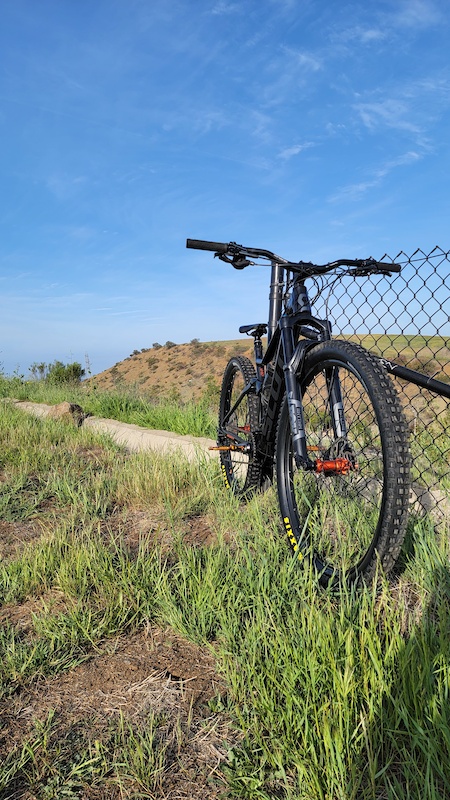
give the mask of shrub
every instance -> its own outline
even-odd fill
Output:
[[[29,371],[34,380],[43,380],[46,376],[48,368],[47,364],[43,362],[39,363],[35,362],[29,366]]]
[[[176,343],[173,342],[169,340],[165,343],[165,347],[168,349],[170,349],[174,347],[176,347]]]
[[[57,360],[51,364],[47,365],[47,373],[45,379],[48,383],[54,384],[69,383],[79,383],[86,372],[77,361],[66,365]]]

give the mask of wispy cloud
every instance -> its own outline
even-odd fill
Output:
[[[386,27],[374,25],[373,26],[355,25],[340,31],[334,32],[332,38],[340,41],[341,42],[352,42],[356,41],[360,44],[370,44],[377,43],[384,40],[388,37],[389,33]]]
[[[435,3],[430,0],[404,0],[397,12],[393,14],[391,19],[393,24],[397,27],[404,28],[423,28],[438,24],[442,17],[442,15]]]
[[[278,106],[287,102],[292,103],[292,99],[299,90],[311,84],[312,75],[320,72],[323,67],[322,59],[313,52],[305,50],[298,50],[291,47],[283,46],[268,64],[262,91],[263,102],[267,106]]]
[[[283,50],[290,60],[293,68],[299,70],[316,72],[322,68],[322,61],[316,54],[302,50],[301,51],[287,47],[282,47]]]
[[[55,173],[48,176],[45,182],[48,189],[58,200],[64,200],[77,194],[80,189],[86,184],[88,179],[84,176],[72,176],[62,173]]]
[[[305,150],[315,146],[313,142],[308,142],[301,144],[296,144],[285,148],[278,153],[277,158],[284,160],[288,160]]]
[[[248,116],[248,122],[251,135],[261,144],[267,144],[271,142],[273,138],[273,133],[272,129],[273,125],[272,117],[268,114],[259,110],[253,109]]]
[[[225,15],[235,13],[241,11],[241,7],[239,4],[231,2],[226,2],[226,0],[219,0],[213,7],[210,13],[214,15]]]
[[[434,126],[443,113],[447,111],[450,105],[450,74],[441,72],[435,76],[431,75],[413,82],[406,82],[386,90],[386,96],[380,98],[381,90],[373,92],[365,99],[360,97],[353,105],[353,109],[365,127],[372,133],[379,132],[385,129],[392,129],[403,133],[409,136],[415,147],[425,150],[429,149],[428,133]]]
[[[373,171],[372,175],[365,181],[348,185],[342,188],[328,198],[329,202],[339,202],[343,200],[355,201],[360,199],[366,192],[379,186],[386,177],[396,168],[408,166],[417,163],[423,156],[415,151],[409,151],[392,160],[389,160]]]
[[[410,119],[411,109],[406,101],[395,98],[387,98],[377,102],[358,103],[354,105],[354,109],[359,115],[364,125],[372,131],[381,125],[386,127],[418,133],[420,132],[420,127]]]
[[[334,26],[330,34],[331,40],[344,46],[352,45],[356,42],[361,46],[368,46],[392,43],[400,38],[416,34],[439,24],[443,20],[443,15],[433,0],[401,0],[395,7],[381,10],[380,5],[376,4],[364,8],[364,18],[350,25],[346,25],[347,19],[345,15],[343,24]]]

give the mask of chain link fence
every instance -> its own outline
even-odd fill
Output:
[[[377,356],[418,372],[427,379],[436,379],[450,386],[450,254],[437,247],[427,255],[419,249],[409,256],[402,252],[393,258],[386,255],[380,260],[402,264],[401,273],[387,277],[353,278],[345,276],[318,287],[318,296],[314,304],[315,314],[329,318],[332,323],[334,337],[349,339],[359,343]],[[447,514],[450,510],[450,400],[444,396],[412,382],[393,377],[403,405],[410,431],[413,488],[412,501],[417,510],[433,510]],[[310,293],[313,300],[314,291],[311,287]]]

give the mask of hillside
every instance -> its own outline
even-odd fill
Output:
[[[184,400],[199,397],[207,387],[220,386],[225,365],[233,355],[244,354],[251,358],[253,354],[253,339],[244,338],[239,340],[201,343],[195,340],[186,344],[168,344],[136,352],[112,367],[98,374],[90,380],[99,388],[106,389],[137,387],[152,396],[159,397],[175,395]]]
[[[105,390],[131,389],[148,398],[168,398],[183,401],[196,400],[206,391],[216,401],[226,363],[234,355],[241,354],[253,359],[253,339],[245,337],[237,340],[204,343],[197,340],[184,344],[169,343],[135,352],[127,358],[93,377],[86,384]],[[448,383],[450,372],[450,342],[444,338],[400,335],[367,334],[360,336],[345,336],[341,337],[358,342],[377,355],[381,355]],[[407,382],[395,380],[408,420],[413,420],[419,417],[433,422],[439,414],[449,408],[445,398],[430,394]]]
[[[136,352],[90,379],[101,389],[127,388],[136,387],[155,397],[163,397],[175,394],[183,400],[199,397],[209,385],[220,385],[225,365],[233,355],[242,354],[253,360],[253,339],[245,337],[237,340],[208,342],[201,342],[197,340],[184,344],[168,343]],[[448,341],[437,336],[427,338],[416,336],[411,337],[376,335],[343,337],[359,342],[374,352],[444,380],[448,380],[450,351]]]

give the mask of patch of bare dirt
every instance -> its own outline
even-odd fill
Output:
[[[135,557],[141,548],[150,549],[157,543],[162,546],[165,534],[165,525],[163,521],[159,520],[156,512],[137,509],[130,509],[117,509],[102,521],[101,528],[102,536],[106,543],[113,541],[125,550],[131,558]]]
[[[183,534],[183,541],[190,546],[209,546],[213,544],[217,541],[217,534],[211,526],[211,520],[206,516],[194,516],[185,521],[186,530]]]
[[[68,603],[63,593],[54,588],[37,598],[33,597],[29,598],[22,603],[6,604],[0,608],[0,623],[8,623],[18,628],[26,634],[32,633],[33,629],[33,616],[65,613],[68,609]]]
[[[17,555],[18,551],[25,545],[41,537],[44,531],[42,524],[38,520],[34,520],[23,522],[9,522],[0,520],[0,561],[6,561]]]
[[[100,465],[104,465],[105,457],[108,455],[106,450],[99,445],[95,445],[87,446],[80,445],[76,448],[75,453],[80,459],[86,463],[92,463]]]
[[[24,689],[9,703],[10,710],[14,709],[17,720],[45,719],[51,708],[68,720],[78,719],[91,712],[101,717],[107,718],[121,711],[129,718],[142,717],[150,710],[158,713],[192,706],[210,699],[225,687],[215,671],[214,659],[209,651],[191,643],[169,630],[150,628],[128,637],[124,637],[108,645],[111,652],[102,652],[68,672],[38,682],[35,686]]]
[[[213,783],[222,784],[221,765],[227,758],[225,742],[231,747],[236,741],[236,736],[224,715],[210,712],[206,702],[226,689],[216,671],[214,658],[209,650],[190,643],[170,630],[150,627],[127,638],[123,637],[108,644],[109,650],[98,654],[69,672],[40,681],[31,687],[27,687],[0,705],[2,720],[0,755],[4,758],[14,746],[20,746],[33,730],[36,720],[45,721],[50,711],[54,711],[59,736],[62,741],[75,726],[81,726],[91,740],[101,740],[110,734],[112,721],[122,715],[129,722],[142,729],[151,713],[162,715],[163,723],[159,733],[169,742],[168,757],[160,792],[154,794],[154,798],[217,798],[220,793]],[[88,791],[83,797],[94,799],[135,796],[116,792],[112,785],[108,794],[102,789]],[[23,800],[31,796],[24,793],[16,795]]]
[[[101,530],[106,541],[114,541],[125,549],[131,558],[135,557],[141,548],[147,551],[157,545],[164,555],[173,551],[174,539],[174,532],[168,525],[166,520],[158,518],[158,514],[153,511],[134,509],[125,509],[112,514],[103,522]],[[210,519],[205,515],[197,515],[184,520],[179,524],[182,540],[189,546],[209,546],[217,542],[217,534]]]

